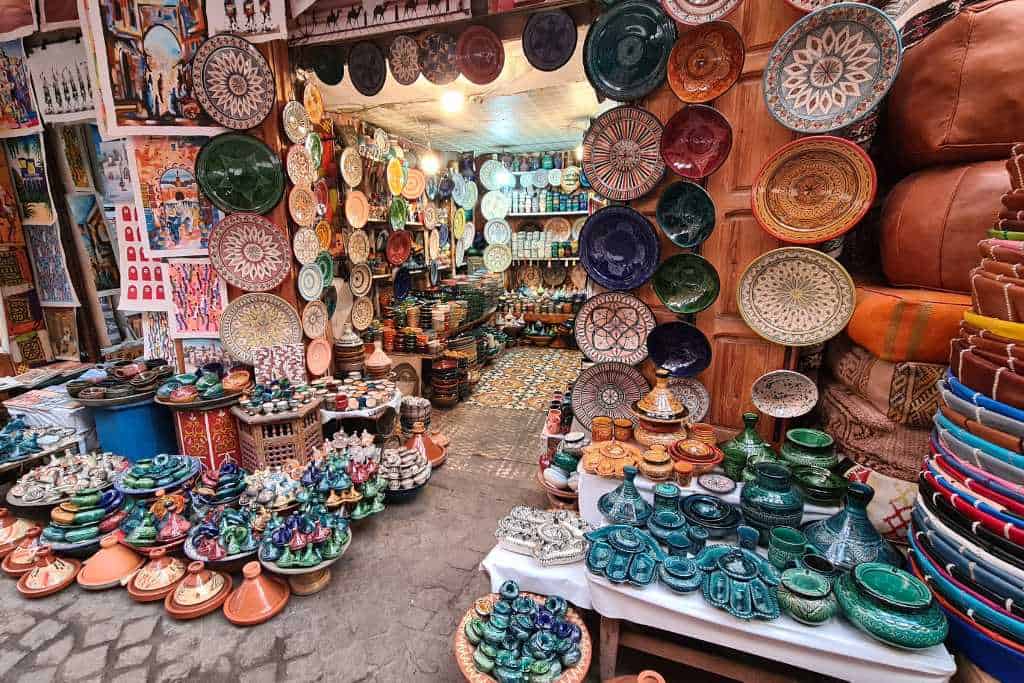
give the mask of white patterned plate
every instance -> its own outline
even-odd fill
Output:
[[[556,168],[548,170],[548,184],[556,188],[561,186],[562,178],[562,173],[561,169]]]
[[[547,186],[548,182],[548,170],[544,169],[537,169],[532,174],[532,183],[534,187],[541,189]]]
[[[470,208],[474,207],[478,199],[478,189],[476,183],[472,181],[464,181],[463,190],[457,194],[453,191],[452,197],[458,205],[464,208]]]
[[[328,321],[328,310],[326,304],[318,299],[307,303],[302,312],[301,318],[302,328],[307,337],[314,339],[321,337],[325,334]]]
[[[690,377],[683,378],[670,378],[668,386],[674,396],[687,407],[690,418],[693,422],[701,422],[707,415],[710,405],[710,395],[706,387],[697,379]]]
[[[499,160],[492,159],[483,163],[480,168],[479,177],[480,181],[486,189],[492,191],[500,189],[500,179],[505,168]]]
[[[349,237],[347,247],[348,257],[353,264],[362,264],[366,262],[368,258],[370,250],[370,242],[368,234],[362,230],[354,230]]]
[[[481,212],[486,220],[491,221],[505,218],[509,211],[511,202],[510,197],[506,194],[498,190],[492,190],[484,195],[481,204]]]
[[[572,235],[572,225],[565,217],[555,217],[547,220],[544,225],[545,231],[550,236],[552,241],[560,242],[569,241]]]
[[[426,246],[426,255],[428,260],[434,260],[438,258],[440,254],[440,238],[438,230],[430,230],[427,235]]]
[[[293,238],[293,251],[296,259],[303,265],[314,263],[321,249],[319,240],[314,229],[307,228],[297,230]]]
[[[349,278],[349,287],[353,296],[360,297],[367,295],[371,290],[373,281],[372,276],[372,272],[367,264],[363,263],[351,267]]]
[[[373,323],[374,314],[372,301],[366,297],[359,297],[353,303],[351,314],[351,320],[353,328],[358,332],[366,330]]]
[[[511,230],[509,224],[504,220],[496,219],[488,221],[484,228],[484,237],[488,244],[508,244],[511,238]]]
[[[308,186],[317,178],[317,170],[309,153],[303,145],[292,145],[288,150],[286,157],[286,166],[287,174],[292,183],[297,185]]]
[[[490,244],[484,249],[483,256],[484,265],[493,273],[504,272],[511,265],[512,257],[511,251],[505,244]]]
[[[804,374],[789,370],[776,370],[763,375],[754,382],[751,389],[751,398],[758,410],[773,417],[780,418],[792,418],[802,416],[813,410],[818,400],[819,394],[816,384]]]
[[[362,162],[356,147],[346,147],[343,151],[341,157],[341,166],[342,176],[346,184],[350,187],[355,188],[362,182],[363,173]]]
[[[324,286],[323,273],[315,262],[303,266],[298,273],[297,284],[300,295],[307,301],[312,301],[319,298]]]

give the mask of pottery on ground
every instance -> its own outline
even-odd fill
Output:
[[[224,615],[232,623],[241,626],[249,626],[264,623],[278,614],[286,605],[290,596],[288,582],[263,573],[259,562],[251,561],[243,567],[243,581],[229,596],[223,606]]]

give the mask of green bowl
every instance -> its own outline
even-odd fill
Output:
[[[720,291],[720,280],[717,272],[711,263],[697,254],[684,253],[672,256],[659,266],[653,277],[652,283],[655,293],[667,308],[676,314],[692,314],[706,309],[717,299]]]

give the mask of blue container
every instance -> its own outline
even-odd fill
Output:
[[[151,397],[146,400],[114,407],[92,408],[95,421],[100,448],[125,457],[132,462],[152,457],[161,453],[176,453],[178,448],[174,426],[174,421],[169,409],[154,402]]]

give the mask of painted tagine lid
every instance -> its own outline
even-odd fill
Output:
[[[37,526],[30,527],[24,537],[14,545],[13,549],[4,559],[0,567],[9,576],[17,578],[30,571],[35,565],[38,549],[41,545],[40,536],[43,530]]]
[[[6,556],[13,549],[14,545],[24,537],[29,528],[34,525],[30,522],[23,519],[14,517],[7,508],[0,507],[0,557]]]
[[[127,580],[127,590],[131,598],[138,602],[149,602],[163,599],[176,588],[177,584],[186,575],[186,567],[185,562],[178,558],[168,556],[165,548],[158,548],[152,552],[150,561]]]
[[[234,624],[242,626],[254,625],[266,622],[282,611],[289,599],[291,592],[287,582],[262,572],[260,562],[250,561],[243,568],[243,580],[239,587],[232,592],[224,604],[223,611],[226,618]]]
[[[128,547],[119,543],[118,535],[119,531],[103,537],[100,541],[100,550],[86,561],[77,577],[77,581],[80,586],[88,590],[101,590],[115,587],[121,584],[124,579],[134,573],[145,563],[145,559]]]
[[[404,444],[406,448],[412,449],[418,451],[427,458],[432,467],[436,467],[443,463],[446,458],[446,452],[433,441],[425,432],[425,428],[422,422],[417,422],[413,424],[412,435],[408,441]]]
[[[232,581],[226,573],[208,570],[203,562],[195,561],[188,565],[186,575],[172,592],[168,593],[165,599],[165,608],[172,618],[184,620],[201,617],[221,607],[227,598],[232,588]]]
[[[73,583],[82,563],[78,560],[56,557],[48,545],[43,545],[38,549],[35,566],[18,580],[17,589],[25,598],[38,598],[47,596],[63,590]]]
[[[655,386],[645,395],[633,404],[633,410],[639,418],[654,422],[680,423],[689,416],[689,412],[685,405],[677,399],[669,388],[669,372],[660,367],[656,372]]]

